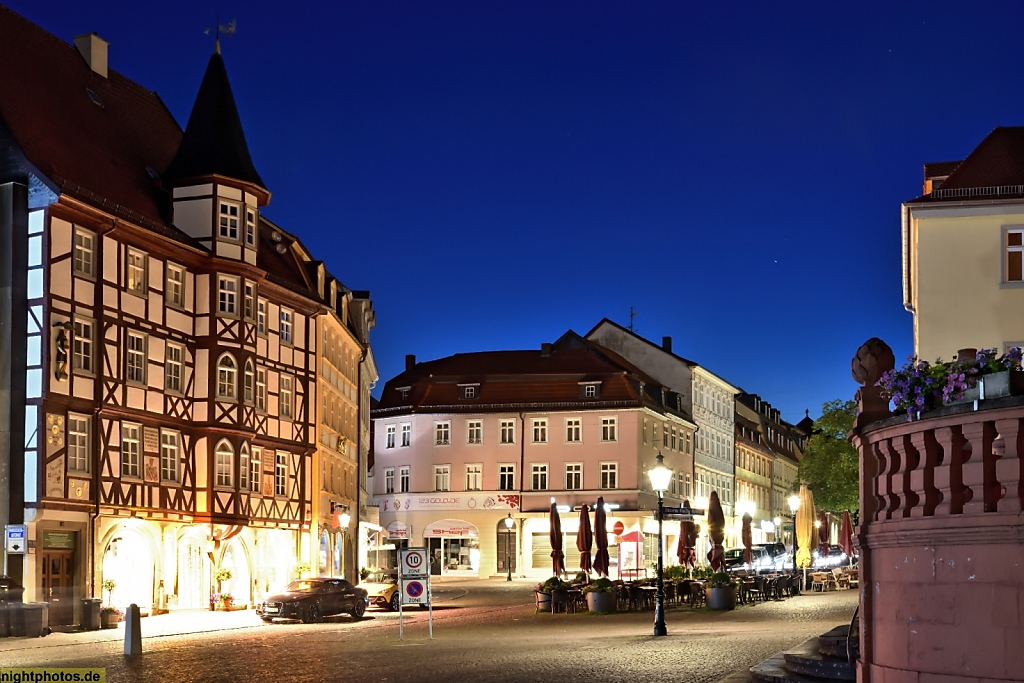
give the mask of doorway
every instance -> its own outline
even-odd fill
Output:
[[[47,550],[42,552],[42,591],[43,599],[49,603],[49,623],[56,625],[71,625],[74,621],[74,550]]]
[[[515,573],[517,564],[516,539],[516,530],[507,528],[503,522],[498,525],[497,534],[497,573]]]

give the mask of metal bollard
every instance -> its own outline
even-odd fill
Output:
[[[133,603],[128,606],[125,617],[125,629],[124,654],[129,656],[142,655],[142,640],[140,626],[141,619],[140,610],[137,604]]]

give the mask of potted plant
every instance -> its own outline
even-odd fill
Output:
[[[100,615],[101,627],[105,629],[116,628],[123,616],[123,613],[117,608],[109,605],[100,609]]]
[[[706,584],[706,592],[707,604],[710,609],[723,610],[730,610],[735,609],[736,603],[736,598],[737,584],[730,575],[724,572],[719,572],[711,575]]]
[[[109,605],[112,601],[112,592],[116,587],[116,582],[112,579],[107,578],[103,580],[101,585],[103,590],[107,592],[107,602]]]
[[[229,593],[220,593],[218,597],[218,601],[221,610],[226,611],[230,611],[232,607],[233,603],[233,596]]]
[[[294,567],[294,571],[296,578],[302,579],[310,570],[310,564],[303,562],[298,562]]]
[[[615,611],[616,607],[615,585],[607,578],[603,577],[599,577],[582,589],[582,593],[586,596],[589,611],[597,613],[606,613]]]
[[[555,590],[567,590],[570,585],[556,576],[552,576],[543,582],[537,584],[534,589],[537,602],[537,611],[546,612],[551,612],[551,592]]]

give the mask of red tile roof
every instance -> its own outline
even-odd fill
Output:
[[[915,199],[910,203],[927,203],[947,201],[960,201],[976,199],[1013,198],[1024,196],[1024,127],[997,127],[954,169],[938,189],[927,195]]]

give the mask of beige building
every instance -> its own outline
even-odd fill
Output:
[[[1024,141],[1024,127],[1000,127],[991,132],[964,161],[925,164],[924,195],[903,204],[902,215],[904,307],[913,314],[915,355],[928,361],[953,359],[960,348],[995,348],[1001,353],[1011,347],[1024,345],[1024,242],[1024,168],[1009,161],[1019,157]]]

